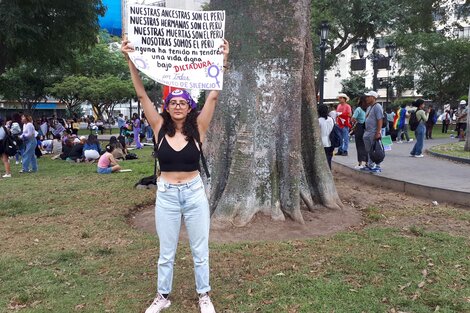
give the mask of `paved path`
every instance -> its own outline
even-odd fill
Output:
[[[432,156],[425,153],[425,158],[418,158],[410,157],[409,153],[414,145],[414,142],[399,144],[393,143],[391,151],[387,151],[385,160],[381,165],[383,173],[373,174],[354,169],[357,164],[357,155],[355,145],[352,141],[349,146],[349,156],[334,156],[334,160],[333,169],[343,172],[366,182],[386,186],[392,189],[402,191],[419,196],[430,197],[430,199],[438,201],[453,202],[470,207],[470,164],[463,164]],[[456,139],[447,138],[439,139],[425,140],[424,150],[435,145],[447,143],[456,142]]]

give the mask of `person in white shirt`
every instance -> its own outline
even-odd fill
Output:
[[[334,147],[332,147],[330,139],[330,134],[333,129],[334,125],[334,121],[332,117],[328,115],[328,107],[325,105],[319,105],[318,109],[320,129],[321,138],[322,142],[330,169],[331,169],[331,162],[333,155]]]

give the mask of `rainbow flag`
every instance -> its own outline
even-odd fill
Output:
[[[393,123],[394,129],[398,129],[397,130],[404,127],[405,120],[406,116],[406,108],[400,108],[394,118],[394,125]]]

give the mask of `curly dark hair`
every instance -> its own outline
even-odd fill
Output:
[[[194,110],[191,110],[188,114],[186,119],[183,125],[182,133],[186,136],[186,140],[189,141],[192,139],[196,139],[200,143],[200,138],[198,129],[197,120],[198,113]],[[162,131],[167,134],[172,138],[175,134],[176,130],[175,125],[170,115],[167,111],[163,111],[162,116],[164,120],[162,127]]]

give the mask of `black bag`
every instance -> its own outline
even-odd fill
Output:
[[[417,128],[419,124],[419,122],[416,114],[417,110],[411,112],[409,120],[409,124],[410,130],[415,131]]]
[[[378,140],[374,140],[374,141],[369,152],[369,156],[371,161],[378,164],[379,163],[380,163],[384,160],[385,156],[385,153],[383,145],[381,139],[376,139]]]
[[[5,137],[3,140],[3,145],[4,143],[3,149],[4,153],[9,156],[14,156],[17,152],[19,149],[18,143],[16,142],[15,138],[6,127],[3,127],[5,132]]]
[[[337,124],[334,124],[332,131],[330,133],[329,138],[331,143],[331,147],[336,148],[340,147],[342,142],[342,134],[341,130]]]
[[[128,153],[125,158],[127,160],[131,160],[138,159],[138,156],[134,153]]]

